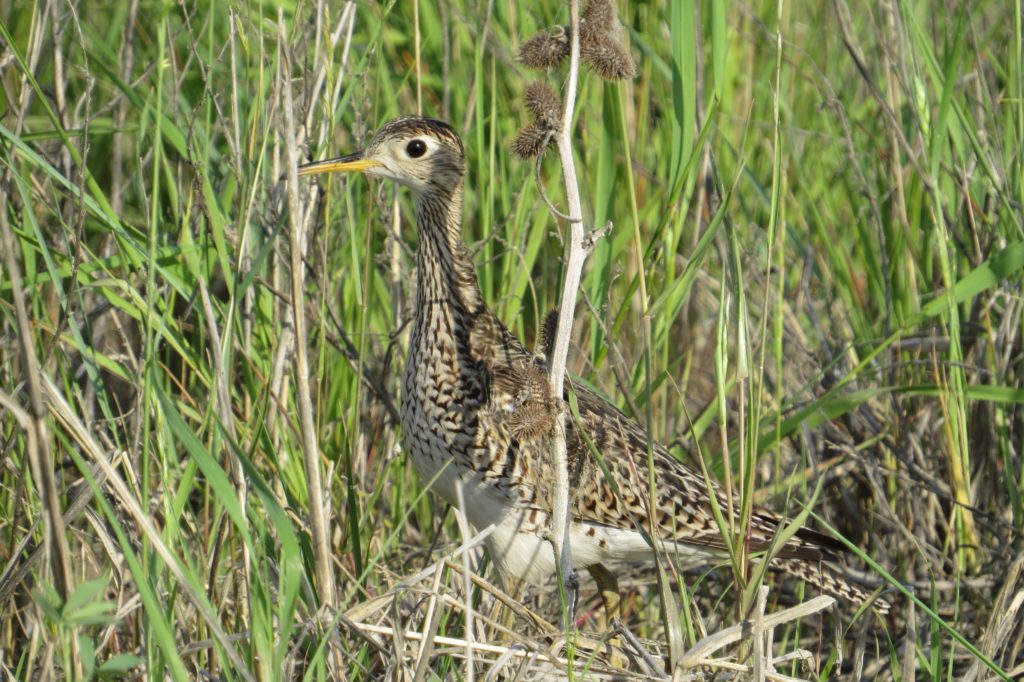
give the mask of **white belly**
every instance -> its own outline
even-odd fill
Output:
[[[542,585],[556,574],[555,556],[551,544],[542,530],[523,532],[520,528],[519,519],[509,514],[485,541],[498,569],[505,575],[517,577],[535,585]],[[655,554],[641,534],[635,531],[575,522],[570,525],[570,539],[573,569],[581,570],[593,565],[614,562],[650,562]],[[666,543],[665,550],[673,555],[683,568],[706,563],[718,557],[715,553],[677,543]]]
[[[534,585],[545,585],[557,572],[552,544],[547,540],[548,514],[515,507],[506,490],[484,481],[480,473],[456,466],[452,458],[426,457],[421,453],[413,461],[424,483],[453,506],[462,509],[471,525],[479,531],[494,526],[493,530],[484,541],[497,568],[503,575],[520,579]],[[640,532],[583,522],[574,522],[569,526],[573,569],[580,570],[592,565],[614,561],[637,562],[651,561],[654,553]],[[686,565],[705,563],[713,554],[685,545],[666,543],[665,549]]]

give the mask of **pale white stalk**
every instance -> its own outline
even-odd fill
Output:
[[[580,15],[579,0],[570,0],[571,46],[569,72],[566,84],[561,128],[554,138],[559,152],[565,187],[570,231],[565,276],[559,309],[559,318],[553,348],[549,359],[549,376],[553,396],[562,396],[563,392],[569,342],[582,269],[586,254],[581,203],[571,141],[571,136],[579,69],[579,33]],[[568,594],[568,581],[572,571],[571,547],[569,541],[569,488],[565,425],[566,416],[563,412],[556,423],[553,458],[556,476],[550,531],[550,538],[561,569],[562,584]],[[566,630],[571,624],[571,620],[566,620]]]

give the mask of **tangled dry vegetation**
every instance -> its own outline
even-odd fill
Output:
[[[736,484],[737,504],[766,506],[850,540],[849,574],[895,604],[885,620],[750,566],[619,566],[623,619],[608,624],[592,585],[582,582],[574,635],[566,637],[558,590],[505,585],[488,565],[480,534],[429,494],[399,452],[398,377],[414,300],[412,207],[406,197],[361,181],[301,185],[285,178],[289,163],[357,147],[380,120],[418,111],[448,120],[465,136],[469,168],[466,230],[486,297],[518,336],[532,344],[561,287],[564,226],[548,208],[566,201],[551,143],[559,118],[568,19],[560,2],[528,14],[514,3],[276,3],[0,2],[0,614],[0,678],[347,679],[667,679],[670,660],[676,679],[1019,679],[1024,677],[1024,498],[1021,280],[1024,264],[1024,32],[1013,2],[745,3],[588,2],[574,142],[588,227],[614,225],[593,249],[582,284],[569,370],[646,425],[680,457]]]

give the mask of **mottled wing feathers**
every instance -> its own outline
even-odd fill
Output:
[[[649,529],[647,436],[638,424],[597,394],[579,385],[574,389],[579,410],[578,422],[568,423],[567,432],[570,467],[577,474],[571,493],[575,520],[624,530]],[[550,397],[543,360],[531,354],[503,328],[486,328],[486,336],[504,336],[500,343],[488,343],[489,348],[502,348],[501,357],[492,357],[491,402],[499,406],[520,447],[549,454],[546,444],[559,409]],[[656,483],[655,520],[661,539],[723,553],[725,546],[708,499],[708,488],[704,479],[655,441],[653,448]],[[819,562],[844,548],[835,539],[802,527],[777,553],[777,557]],[[782,522],[779,516],[757,508],[751,521],[750,551],[757,552],[768,550]],[[558,311],[547,314],[540,340],[541,351],[546,354],[553,340]],[[723,489],[711,486],[724,515],[729,507]],[[613,482],[608,481],[593,452],[598,453]]]
[[[630,527],[638,521],[648,528],[647,498],[648,490],[647,438],[641,427],[603,399],[586,389],[576,388],[580,411],[580,424],[602,457],[620,492],[616,505],[626,507],[626,511],[592,513],[594,522],[605,523],[604,519],[629,519]],[[657,497],[655,522],[663,539],[716,550],[724,550],[724,544],[708,498],[708,487],[703,477],[673,456],[666,448],[654,441],[653,450]],[[818,561],[832,557],[844,549],[842,544],[833,538],[807,528],[801,528],[777,553],[778,557]],[[751,522],[750,551],[767,551],[785,519],[767,510],[755,508]],[[712,484],[722,515],[727,514],[728,502],[722,488]],[[610,486],[603,476],[590,483],[594,486]],[[596,499],[604,499],[606,495],[598,494]]]

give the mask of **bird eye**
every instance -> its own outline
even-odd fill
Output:
[[[422,139],[414,139],[407,144],[406,151],[411,158],[420,158],[427,152],[427,144]]]

